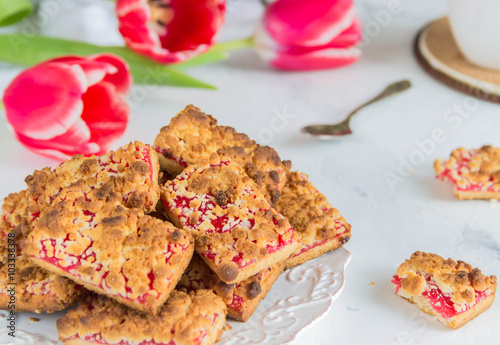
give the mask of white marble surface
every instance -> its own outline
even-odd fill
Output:
[[[129,128],[123,138],[116,142],[115,148],[133,139],[152,142],[160,127],[168,123],[171,116],[191,102],[217,117],[222,124],[231,125],[279,151],[283,159],[292,159],[294,168],[308,173],[311,179],[352,225],[353,238],[345,247],[353,254],[348,268],[345,288],[326,317],[299,336],[292,344],[476,344],[498,344],[500,337],[500,302],[496,301],[489,310],[461,329],[452,331],[395,295],[389,281],[400,263],[416,250],[432,252],[468,262],[489,274],[500,275],[500,204],[481,201],[456,201],[452,195],[451,186],[434,180],[433,160],[448,156],[453,149],[461,146],[475,148],[487,143],[500,147],[500,122],[499,105],[478,101],[445,87],[423,72],[411,54],[414,35],[424,24],[447,13],[445,1],[417,1],[401,0],[402,12],[387,17],[387,1],[357,1],[358,10],[366,28],[363,57],[356,64],[342,69],[305,73],[286,73],[273,70],[264,65],[251,49],[233,53],[228,61],[189,70],[189,74],[217,85],[218,91],[185,89],[136,87],[132,94],[133,106]],[[41,167],[55,163],[27,151],[12,138],[3,115],[0,119],[0,174],[0,197],[24,188],[24,176]],[[352,109],[381,90],[387,83],[408,77],[414,85],[411,91],[365,109],[352,120],[354,135],[340,141],[321,142],[301,136],[298,129],[307,124],[338,121]],[[260,11],[257,0],[229,0],[230,12],[221,39],[244,37],[251,33]],[[0,91],[4,88],[19,69],[3,65],[0,74]],[[435,130],[444,132],[444,140],[429,144]],[[401,178],[392,186],[385,180],[389,172]],[[415,162],[410,169],[403,167],[403,160]],[[423,141],[429,145],[424,153],[418,146]],[[46,32],[59,32],[46,27]]]

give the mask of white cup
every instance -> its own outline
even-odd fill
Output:
[[[451,28],[456,41],[461,51],[469,61],[479,66],[491,69],[500,70],[500,0],[449,0],[449,5],[450,11],[449,16]]]

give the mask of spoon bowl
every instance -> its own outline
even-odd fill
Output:
[[[391,84],[378,95],[355,109],[350,113],[344,121],[336,124],[324,124],[310,125],[302,128],[301,132],[309,136],[324,140],[330,140],[343,137],[352,133],[349,123],[353,115],[363,108],[369,105],[392,95],[400,93],[410,88],[412,84],[407,80],[403,80]]]

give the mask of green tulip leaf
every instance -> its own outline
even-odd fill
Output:
[[[33,10],[33,6],[29,0],[0,0],[0,26],[6,26],[11,25],[23,19],[31,14]]]
[[[99,46],[83,42],[40,36],[28,36],[21,34],[5,34],[0,36],[0,59],[9,62],[26,66],[32,66],[47,60],[66,55],[75,55],[84,56],[102,53],[111,53],[119,56],[126,60],[130,67],[130,70],[136,84],[144,84],[164,86],[171,86],[215,89],[215,87],[185,74],[179,70],[189,67],[221,60],[227,58],[227,53],[220,51],[208,52],[190,61],[173,65],[163,65],[141,55],[135,53],[126,47]]]

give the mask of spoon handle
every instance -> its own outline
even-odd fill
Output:
[[[408,80],[403,80],[401,81],[395,82],[387,86],[381,93],[365,103],[361,105],[352,111],[344,121],[349,123],[350,118],[356,113],[363,108],[371,104],[388,97],[402,92],[410,88],[412,83]]]

